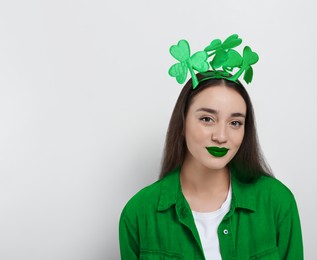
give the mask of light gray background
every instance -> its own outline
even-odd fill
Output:
[[[181,88],[166,72],[173,61],[168,52],[169,47],[183,37],[189,41],[194,52],[200,50],[216,37],[223,39],[235,32],[260,55],[260,62],[254,66],[254,80],[248,89],[254,104],[260,141],[266,157],[275,173],[295,194],[300,212],[304,239],[306,259],[316,259],[315,241],[316,227],[316,173],[315,162],[317,142],[316,109],[316,66],[317,27],[316,8],[313,0],[293,1],[287,0],[245,1],[191,1],[187,0],[157,1],[140,0],[113,1],[105,0],[75,1],[67,0],[43,1],[1,0],[0,5],[0,260],[86,260],[119,259],[117,226],[120,213],[127,200],[141,188],[157,180],[166,129],[171,112]]]

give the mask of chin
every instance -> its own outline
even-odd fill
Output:
[[[208,163],[203,163],[203,165],[207,168],[211,170],[221,170],[227,167],[227,166],[229,162],[228,160],[222,160],[220,159],[219,161],[219,158],[215,158],[215,160],[207,162]]]
[[[211,170],[220,170],[227,167],[232,159],[233,159],[234,155],[232,154],[228,154],[222,157],[214,157],[209,155],[206,159],[203,160],[204,162],[205,167],[209,168]]]

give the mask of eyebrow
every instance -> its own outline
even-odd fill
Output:
[[[218,111],[214,109],[210,108],[200,108],[196,110],[196,112],[200,112],[201,111],[206,112],[217,115],[218,113]],[[231,117],[241,117],[245,118],[246,117],[243,113],[237,112],[234,113],[233,114],[232,112]]]

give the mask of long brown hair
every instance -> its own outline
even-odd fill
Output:
[[[161,179],[171,171],[183,164],[187,150],[186,141],[185,143],[184,129],[185,119],[193,97],[206,88],[216,86],[224,86],[233,89],[239,93],[245,101],[247,109],[245,124],[245,131],[242,143],[237,153],[230,163],[230,167],[234,169],[239,179],[244,182],[252,182],[264,175],[269,176],[273,176],[271,171],[262,154],[258,140],[256,130],[254,113],[252,104],[248,94],[241,82],[234,82],[224,79],[205,79],[203,75],[197,73],[197,77],[200,82],[197,88],[193,91],[191,78],[184,86],[177,100],[170,120],[167,132],[161,170],[159,178]]]

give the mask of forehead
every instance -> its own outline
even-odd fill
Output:
[[[231,88],[224,86],[213,86],[205,89],[200,92],[195,96],[193,98],[189,109],[198,109],[202,107],[211,108],[221,111],[232,113],[235,112],[246,113],[246,104],[244,100],[240,94],[235,90]]]

